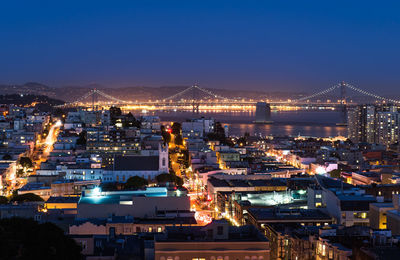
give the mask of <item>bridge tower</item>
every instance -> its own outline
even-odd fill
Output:
[[[92,92],[92,111],[95,111],[95,105],[98,100],[97,97],[96,89],[93,89]]]
[[[336,124],[339,125],[347,126],[347,104],[346,89],[346,85],[344,81],[342,81],[340,85],[340,114],[340,123]]]
[[[199,105],[199,100],[197,100],[196,89],[198,87],[196,83],[192,89],[192,111],[194,115],[199,114],[199,109],[200,103]]]

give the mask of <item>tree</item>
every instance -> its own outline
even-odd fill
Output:
[[[175,136],[181,135],[182,127],[182,125],[178,122],[174,122],[171,127],[172,131],[172,134],[177,135]]]
[[[123,127],[135,127],[140,128],[141,126],[141,122],[137,120],[136,119],[130,111],[129,113],[125,115],[124,121],[123,123]]]
[[[115,106],[111,106],[109,110],[110,114],[111,117],[115,117],[123,115],[122,114],[122,112],[120,108]]]
[[[179,146],[182,145],[183,145],[183,140],[182,135],[176,135],[174,141],[175,141],[175,145]]]
[[[28,157],[20,157],[19,159],[19,163],[22,167],[29,168],[33,167],[33,165],[32,160]]]
[[[122,115],[122,112],[120,108],[119,107],[111,106],[109,110],[110,114],[110,120],[112,125],[115,125],[116,121],[116,119],[117,117]]]
[[[87,135],[86,131],[81,131],[83,132],[79,133],[79,137],[76,142],[77,145],[86,145],[87,141]]]
[[[8,201],[7,197],[3,196],[0,196],[0,204],[7,204],[8,202]]]
[[[80,246],[72,239],[66,236],[60,228],[51,223],[40,224],[32,219],[20,218],[9,218],[0,220],[0,249],[1,254],[0,259],[60,259],[64,260],[71,259],[83,259]]]
[[[12,158],[13,157],[9,154],[5,154],[2,159],[5,160],[11,160]]]
[[[35,194],[31,193],[27,193],[25,194],[17,195],[13,195],[11,198],[10,202],[39,202],[44,201],[41,197]]]
[[[143,187],[147,185],[148,183],[149,182],[145,179],[141,177],[137,176],[133,176],[129,178],[128,179],[124,185],[124,188],[127,189],[138,189]]]
[[[161,136],[162,134],[164,144],[168,144],[171,140],[171,136],[170,133],[167,132],[165,126],[163,125],[162,124],[160,128],[161,132]]]
[[[174,174],[168,173],[164,173],[157,176],[156,177],[156,181],[159,183],[164,183],[169,182],[174,183],[178,186],[182,186],[183,184],[183,179],[179,177]]]
[[[215,123],[214,132],[208,134],[207,137],[209,140],[216,141],[220,141],[221,144],[225,144],[231,146],[233,146],[233,143],[229,140],[231,139],[227,139],[225,135],[225,131],[221,123],[219,122],[217,122]]]
[[[341,170],[337,169],[330,171],[329,173],[332,178],[338,178],[338,180],[341,176]]]
[[[104,182],[106,183],[101,183],[101,190],[104,191],[114,191],[119,190],[119,187],[117,183],[113,182]]]
[[[250,136],[251,135],[247,132],[245,132],[244,136],[240,137],[237,141],[237,142],[239,145],[240,146],[244,146],[248,144],[248,139]]]

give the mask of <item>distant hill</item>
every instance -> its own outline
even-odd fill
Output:
[[[95,84],[84,86],[76,86],[54,87],[47,86],[40,83],[33,82],[29,82],[22,85],[0,85],[0,94],[25,94],[42,95],[57,99],[61,99],[67,102],[76,100],[84,95],[94,88],[96,88],[110,95],[123,100],[137,100],[139,101],[161,99],[182,91],[189,86],[173,86],[151,87],[138,86],[132,87],[125,87],[113,88]],[[233,98],[237,97],[248,98],[257,100],[262,99],[284,99],[303,96],[305,93],[273,92],[237,90],[215,89],[207,89],[216,94],[229,98]]]
[[[52,107],[56,105],[59,105],[64,104],[64,101],[56,99],[51,98],[47,96],[42,95],[24,94],[9,94],[5,95],[0,95],[0,104],[6,104],[10,105],[11,104],[19,106],[33,106],[40,111],[51,111]]]

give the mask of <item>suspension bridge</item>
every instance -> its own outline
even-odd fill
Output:
[[[241,98],[229,98],[215,93],[207,89],[194,85],[163,99],[148,101],[131,101],[115,97],[105,93],[97,89],[93,89],[81,97],[74,101],[57,106],[61,108],[82,106],[80,107],[99,106],[109,106],[113,105],[142,108],[143,107],[152,107],[162,109],[192,109],[195,113],[199,112],[199,109],[204,107],[209,108],[211,107],[222,106],[226,108],[233,107],[249,108],[255,106],[256,102],[261,101],[267,102],[273,107],[282,107],[315,108],[327,108],[340,109],[345,113],[347,106],[363,103],[383,103],[400,104],[400,100],[384,97],[371,92],[367,91],[345,82],[341,82],[328,88],[310,95],[284,100],[256,100]],[[348,95],[349,91],[358,95],[358,98]],[[331,95],[338,91],[340,95]]]

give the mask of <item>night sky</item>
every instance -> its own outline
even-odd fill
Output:
[[[400,4],[396,1],[261,1],[251,0],[175,1],[169,0],[149,1],[23,1],[12,0],[0,2],[0,84],[21,84],[31,80],[53,86],[78,85],[97,83],[109,86],[154,86],[189,85],[197,81],[202,87],[263,90],[302,90],[306,91],[321,90],[343,80],[370,91],[386,94],[400,92]]]

